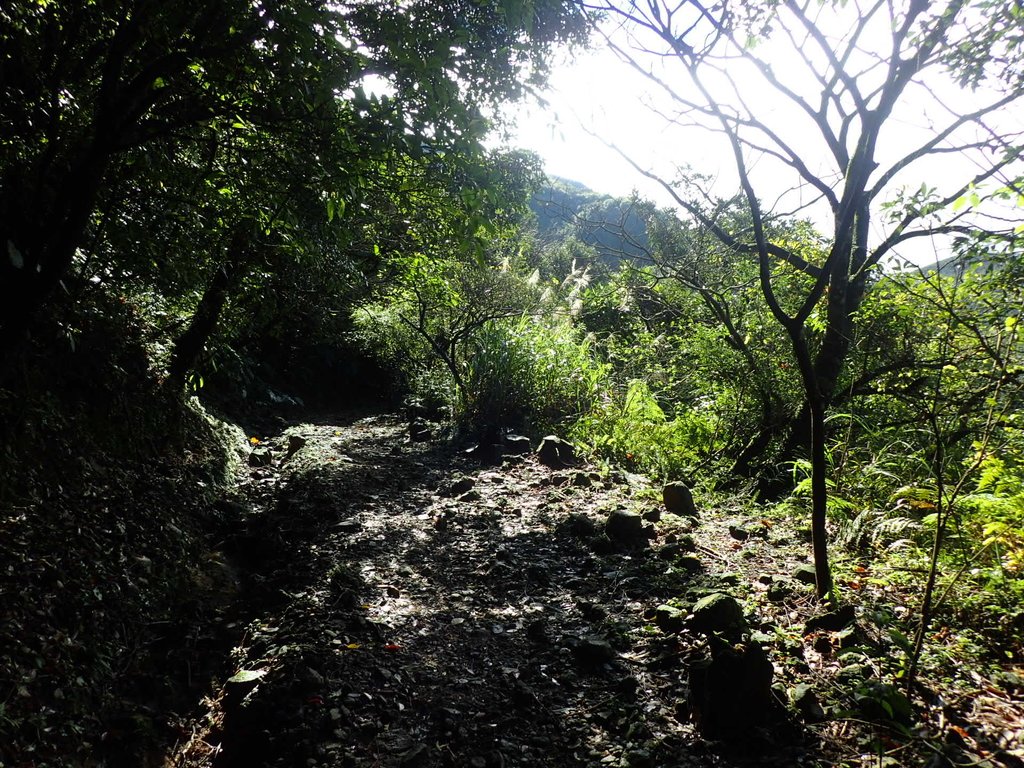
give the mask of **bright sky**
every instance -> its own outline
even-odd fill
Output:
[[[539,153],[549,174],[576,180],[596,191],[626,196],[634,189],[665,206],[672,200],[660,185],[644,177],[604,142],[615,144],[640,166],[671,180],[679,163],[716,178],[714,193],[729,197],[739,189],[728,146],[704,130],[670,125],[663,115],[672,111],[672,102],[647,78],[634,71],[600,43],[594,49],[554,68],[546,107],[518,107],[517,126],[510,143]],[[923,90],[908,90],[908,103],[894,115],[880,145],[879,160],[890,161],[934,135],[937,126],[945,125],[953,116],[943,100],[961,110],[970,109],[971,98],[948,90],[938,92],[941,101]],[[802,158],[810,167],[827,171],[831,167],[815,131],[800,126],[807,118],[778,108],[778,100],[762,89],[745,95],[760,117],[776,126],[800,148]],[[895,180],[914,190],[924,181],[945,191],[976,174],[976,168],[962,157],[946,154],[937,161],[910,169]],[[763,158],[755,167],[757,193],[770,208],[777,196],[794,187],[792,181],[774,161]],[[796,63],[793,47],[765,48],[757,52],[771,59],[778,72],[787,74],[787,62]],[[920,240],[913,251],[904,254],[920,262],[936,257],[934,247]],[[685,77],[672,69],[671,59],[656,72],[667,81],[684,88]],[[1017,131],[1024,122],[1024,110],[1019,105],[1006,119]],[[808,199],[806,189],[784,200],[789,211]],[[802,212],[823,225],[827,220],[823,210]],[[736,79],[743,85],[758,80],[740,73]]]
[[[594,133],[617,145],[644,167],[658,168],[672,161],[672,153],[666,151],[667,130],[662,121],[642,102],[646,93],[649,101],[650,81],[629,69],[606,49],[582,53],[575,61],[568,61],[554,70],[547,95],[549,106],[527,105],[517,110],[517,126],[510,143],[541,155],[548,174],[575,180],[598,192],[626,197],[634,189],[667,204],[667,199],[661,187],[646,179]]]

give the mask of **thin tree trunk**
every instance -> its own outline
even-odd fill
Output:
[[[794,353],[801,375],[810,416],[812,509],[811,514],[812,546],[816,579],[816,592],[819,599],[827,599],[832,593],[832,582],[827,543],[827,464],[825,422],[826,402],[818,387],[815,367],[812,362],[806,340],[801,326],[790,331]]]
[[[176,390],[183,387],[189,374],[194,368],[208,341],[216,328],[232,287],[242,264],[247,260],[248,237],[237,232],[232,241],[226,261],[218,267],[203,294],[188,327],[174,342],[168,370],[168,384]]]

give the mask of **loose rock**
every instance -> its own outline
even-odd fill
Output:
[[[750,531],[742,525],[738,523],[731,523],[728,527],[729,534],[734,539],[740,541],[744,541],[750,537]]]
[[[688,486],[681,482],[670,482],[663,487],[663,503],[668,511],[679,516],[692,517],[698,514],[693,500],[692,493]]]
[[[683,611],[667,604],[662,604],[655,609],[654,618],[655,623],[661,631],[667,634],[673,634],[682,630],[685,624],[685,615]]]
[[[606,639],[596,636],[587,636],[579,639],[572,649],[575,659],[581,664],[589,666],[597,666],[612,661],[616,655],[615,651]]]
[[[738,637],[746,627],[746,621],[741,606],[732,596],[722,593],[712,593],[698,601],[694,606],[691,624],[694,630],[708,634],[719,633],[731,637]]]
[[[771,687],[774,669],[760,644],[750,642],[739,645],[714,641],[710,659],[696,664],[690,670],[690,709],[699,731],[709,738],[749,739],[756,729],[769,723],[776,712]]]
[[[812,618],[806,623],[805,630],[805,635],[818,630],[833,631],[839,631],[855,620],[856,616],[853,605],[846,605],[834,611]]]
[[[475,482],[471,477],[462,477],[454,482],[443,491],[442,495],[448,497],[455,497],[466,493],[474,488]]]
[[[806,722],[822,722],[825,718],[825,713],[811,685],[802,682],[795,687],[792,698],[792,702],[794,706]]]
[[[249,454],[248,461],[249,465],[253,467],[260,467],[271,466],[273,461],[273,452],[268,448],[256,448]]]
[[[571,444],[554,435],[547,435],[541,442],[537,450],[537,456],[539,461],[550,468],[561,468],[573,465],[576,460],[574,448]]]
[[[605,527],[605,532],[609,539],[627,545],[634,545],[646,541],[646,536],[643,526],[643,518],[638,514],[624,510],[614,510],[608,516]]]
[[[793,578],[799,582],[812,585],[816,584],[816,573],[813,565],[807,564],[803,564],[798,566],[793,573]]]
[[[508,455],[523,455],[531,452],[531,446],[529,438],[524,436],[510,434],[505,436],[503,444],[504,452]]]

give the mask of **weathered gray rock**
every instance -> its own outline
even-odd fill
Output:
[[[543,438],[537,450],[538,461],[551,468],[561,468],[573,465],[576,461],[575,450],[571,444],[554,435],[550,435]]]
[[[663,487],[663,504],[669,512],[680,516],[689,517],[697,516],[697,512],[690,488],[682,482],[670,482]]]
[[[700,600],[694,605],[691,625],[694,630],[708,634],[719,633],[729,637],[738,637],[746,627],[746,622],[742,608],[732,596],[720,592],[708,595]]]
[[[643,518],[638,514],[624,510],[614,510],[608,516],[605,527],[605,532],[608,538],[621,544],[632,545],[646,542],[647,538],[643,525]]]

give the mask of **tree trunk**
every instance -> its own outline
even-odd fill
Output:
[[[818,386],[815,366],[812,362],[802,325],[790,330],[794,353],[800,372],[810,416],[809,428],[811,439],[810,451],[811,463],[812,508],[811,513],[812,547],[815,567],[817,596],[823,600],[833,592],[827,542],[827,503],[828,497],[825,422],[826,402]]]
[[[21,182],[32,175],[12,173],[2,180],[3,194],[0,204],[0,293],[0,356],[11,351],[25,339],[35,315],[66,276],[79,246],[83,243],[102,180],[109,166],[109,155],[100,145],[84,150],[81,157],[63,177],[48,181],[59,189],[51,200],[45,189],[26,189]]]
[[[193,370],[208,341],[216,328],[230,291],[241,266],[247,259],[248,239],[247,235],[236,233],[232,240],[227,258],[216,270],[199,303],[187,328],[174,342],[168,370],[168,384],[176,390],[184,386],[188,373]]]

